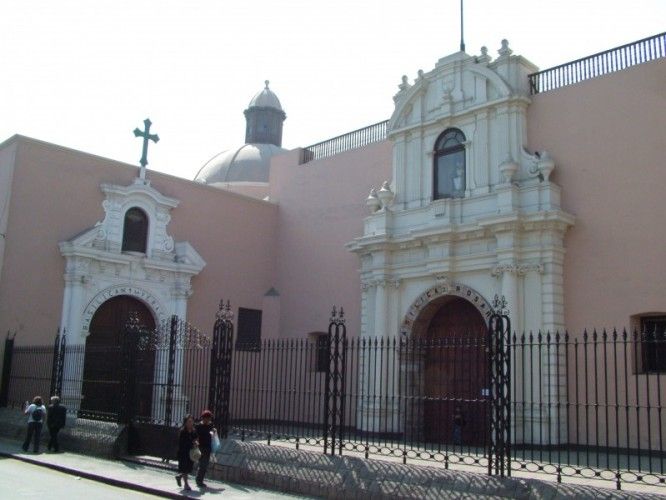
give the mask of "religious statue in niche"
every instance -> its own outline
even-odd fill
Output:
[[[452,178],[453,190],[453,197],[461,197],[464,195],[465,185],[465,172],[461,161],[459,159],[456,163]]]

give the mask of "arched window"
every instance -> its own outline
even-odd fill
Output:
[[[465,148],[464,143],[466,139],[464,135],[460,130],[451,128],[445,131],[441,134],[436,143],[435,147],[433,175],[433,199],[463,197],[466,186],[466,181]]]
[[[126,212],[124,220],[122,251],[146,252],[148,229],[148,218],[145,212],[139,208],[133,207]]]

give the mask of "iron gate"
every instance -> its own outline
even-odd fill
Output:
[[[500,299],[496,294],[493,304],[493,312],[489,318],[487,343],[490,380],[491,409],[489,421],[490,433],[488,456],[488,473],[503,476],[511,476],[511,356],[509,350],[509,346],[511,331],[511,324],[504,296]]]
[[[229,301],[225,304],[221,300],[214,326],[213,341],[210,359],[208,408],[214,413],[214,425],[222,438],[227,438],[230,412],[229,402],[230,396],[231,372],[233,341],[233,314]]]
[[[191,413],[197,416],[209,405],[208,373],[211,366],[213,346],[210,338],[188,323],[174,315],[153,330],[142,326],[137,314],[130,313],[128,320],[124,325],[119,345],[88,348],[85,344],[69,345],[65,333],[57,336],[54,344],[51,370],[50,393],[61,395],[65,406],[78,409],[78,417],[87,419],[112,421],[125,424],[129,431],[128,448],[130,453],[151,454],[168,458],[174,456],[178,429],[185,415]],[[90,363],[96,365],[95,370],[85,370]]]

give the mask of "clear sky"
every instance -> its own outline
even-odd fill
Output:
[[[245,126],[243,112],[252,96],[263,88],[263,81],[269,79],[287,114],[282,145],[288,148],[303,146],[391,117],[393,96],[403,74],[415,79],[418,69],[431,70],[438,58],[459,50],[459,0],[283,0],[109,0],[8,0],[0,7],[0,141],[18,133],[138,165],[141,143],[131,133],[148,116],[162,140],[149,151],[149,168],[189,178],[214,154],[243,143]],[[666,0],[465,0],[465,41],[468,54],[479,54],[483,44],[494,57],[503,37],[508,39],[515,54],[522,54],[542,69],[666,31]]]

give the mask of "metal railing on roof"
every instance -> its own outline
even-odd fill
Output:
[[[532,95],[577,83],[621,70],[666,56],[666,32],[595,54],[551,68],[528,75],[530,87],[530,91]]]
[[[301,164],[335,155],[350,150],[363,147],[370,144],[382,141],[387,139],[387,131],[388,119],[365,127],[306,147],[302,150]]]
[[[618,47],[528,75],[530,90],[532,95],[552,90],[618,71],[666,56],[666,32]],[[306,147],[302,151],[301,164],[331,156],[387,139],[387,131],[388,119]]]

